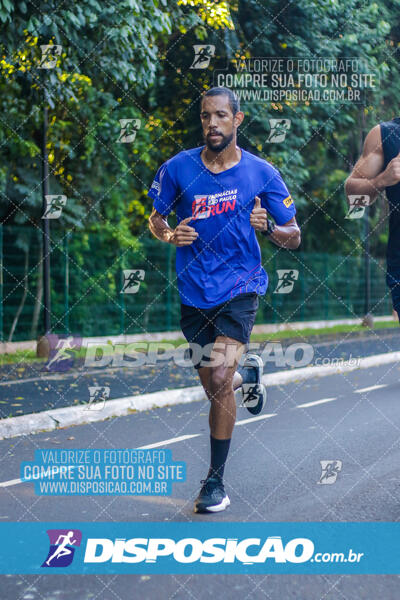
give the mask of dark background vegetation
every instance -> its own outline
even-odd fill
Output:
[[[326,301],[325,315],[362,313],[362,243],[365,220],[345,220],[347,208],[343,184],[361,150],[363,137],[374,124],[397,116],[400,89],[398,73],[400,1],[310,0],[282,3],[277,0],[252,0],[225,2],[206,0],[160,0],[104,2],[89,0],[73,3],[0,1],[1,60],[0,65],[0,217],[3,224],[4,286],[3,338],[9,336],[17,311],[21,307],[13,335],[15,339],[28,339],[40,332],[42,298],[40,229],[41,225],[42,188],[40,143],[45,103],[49,111],[48,149],[50,164],[50,194],[64,193],[68,200],[61,219],[51,221],[53,322],[55,331],[76,330],[89,334],[176,327],[176,287],[173,281],[173,258],[160,243],[158,254],[149,240],[147,222],[152,203],[145,194],[159,165],[182,149],[202,144],[198,113],[200,94],[213,84],[213,71],[240,57],[362,58],[368,61],[370,70],[380,76],[378,88],[367,92],[364,104],[249,103],[242,106],[246,115],[239,137],[240,146],[269,160],[279,168],[295,200],[303,236],[302,247],[304,273],[318,269],[317,282]],[[376,312],[387,312],[388,300],[383,276],[387,229],[385,201],[381,197],[370,210],[370,250],[382,284]],[[327,282],[327,261],[311,257],[324,254],[340,266],[343,287],[359,275],[358,300],[339,301],[335,280]],[[140,264],[150,273],[142,285],[142,296],[120,298],[121,269],[135,267]],[[215,44],[217,53],[207,70],[191,69],[194,43]],[[37,69],[40,44],[61,44],[64,50],[54,70]],[[291,118],[291,128],[284,144],[268,144],[269,118]],[[142,124],[133,144],[118,144],[121,118],[139,118]],[[307,310],[278,311],[276,303],[269,314],[266,306],[260,318],[274,320],[307,318]],[[304,287],[296,302],[307,306],[310,285],[316,304],[322,303],[313,283]],[[278,250],[262,240],[265,263],[272,265]],[[156,316],[169,305],[173,317]],[[329,310],[329,298],[344,310]]]

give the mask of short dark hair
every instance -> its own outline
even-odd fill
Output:
[[[202,100],[206,97],[211,97],[220,95],[224,95],[228,96],[229,103],[231,110],[234,116],[240,109],[240,100],[232,90],[225,87],[221,86],[219,87],[215,87],[211,88],[202,96]]]

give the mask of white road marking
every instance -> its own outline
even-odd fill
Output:
[[[176,443],[197,437],[198,437],[204,434],[189,434],[170,439],[143,446],[137,448],[140,449],[150,449],[160,447],[171,444]],[[236,422],[236,425],[243,425],[249,423],[276,416],[276,414],[267,414],[243,420]],[[21,483],[28,483],[27,481],[23,481],[19,478],[1,482],[0,483],[0,487],[8,487],[20,484]],[[71,467],[76,468],[77,464]]]
[[[246,424],[265,419],[273,417],[278,415],[275,413],[273,414],[268,414],[254,417],[238,421],[236,421],[236,426],[242,425]]]
[[[0,483],[0,487],[7,487],[19,484],[20,483],[22,483],[21,479],[15,479],[11,480],[3,482]]]
[[[190,435],[184,435],[179,437],[173,438],[159,442],[144,446],[143,446],[137,449],[150,449],[162,446],[179,442],[188,439],[200,436],[201,434],[192,434]]]
[[[201,434],[192,434],[190,435],[185,435],[173,438],[152,444],[140,447],[137,449],[150,449],[179,442],[188,439],[200,436]],[[19,478],[17,479],[9,480],[4,482],[0,482],[0,487],[8,487],[16,485],[22,483],[26,483],[29,481],[23,481]],[[71,468],[77,468],[78,465],[71,465]]]
[[[354,393],[362,393],[371,391],[387,387],[388,384],[379,384],[381,385],[376,385],[360,389],[356,390],[354,390]]]
[[[334,397],[332,398],[327,398],[315,401],[302,404],[298,405],[294,408],[305,408],[330,402],[331,402],[337,399],[338,398]]]

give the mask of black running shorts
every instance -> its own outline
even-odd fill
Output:
[[[180,325],[186,340],[190,343],[192,360],[196,370],[201,366],[205,366],[210,357],[210,351],[217,336],[224,336],[235,339],[244,344],[248,344],[259,304],[257,292],[240,294],[219,305],[208,309],[192,307],[181,303],[181,316]]]

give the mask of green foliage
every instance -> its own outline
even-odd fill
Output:
[[[1,173],[2,193],[1,213],[5,221],[38,225],[41,211],[40,145],[44,102],[49,106],[48,150],[50,165],[50,188],[53,193],[64,192],[68,198],[65,215],[66,224],[89,228],[110,208],[109,195],[113,196],[116,180],[124,179],[133,161],[132,147],[117,143],[120,117],[143,117],[138,99],[154,80],[157,67],[157,40],[171,32],[171,18],[161,2],[140,3],[129,0],[108,7],[94,0],[86,0],[74,6],[74,11],[51,1],[27,7],[24,3],[2,3],[1,18],[3,22],[1,51],[2,103],[7,119],[1,130],[3,161],[9,167]],[[63,46],[54,69],[40,69],[41,52],[39,47],[43,44]],[[122,195],[128,197],[138,188],[125,180]],[[127,203],[121,203],[114,216],[119,217]],[[124,227],[124,235],[129,234],[129,228]],[[103,169],[106,162],[111,167]]]
[[[374,124],[396,116],[399,96],[398,53],[400,42],[399,0],[378,0],[369,4],[353,0],[303,0],[282,5],[279,0],[147,0],[123,0],[114,4],[88,0],[71,4],[45,0],[40,3],[0,1],[0,178],[0,219],[6,224],[33,228],[39,233],[42,209],[41,142],[44,106],[48,106],[49,118],[47,145],[50,164],[50,193],[64,193],[68,199],[61,219],[51,222],[54,249],[61,252],[67,231],[72,231],[76,264],[84,263],[92,252],[84,237],[93,234],[98,242],[96,253],[97,267],[116,279],[111,250],[139,252],[148,234],[147,221],[152,206],[146,192],[159,165],[182,149],[203,144],[198,109],[202,92],[216,83],[216,73],[241,57],[326,58],[354,57],[367,60],[369,71],[379,74],[379,86],[367,94],[365,104],[242,102],[245,118],[239,133],[239,145],[265,158],[279,168],[295,200],[303,233],[302,251],[361,255],[364,222],[345,220],[347,206],[342,186],[361,150],[363,137]],[[386,206],[381,200],[370,210],[371,254],[383,258],[387,236],[384,220]],[[269,118],[289,118],[292,126],[283,144],[268,143]],[[217,50],[207,69],[191,69],[194,44],[213,44]],[[140,125],[133,143],[119,143],[120,119],[139,119]],[[54,69],[40,69],[41,45],[62,46]],[[278,250],[262,239],[264,260],[271,260]]]

